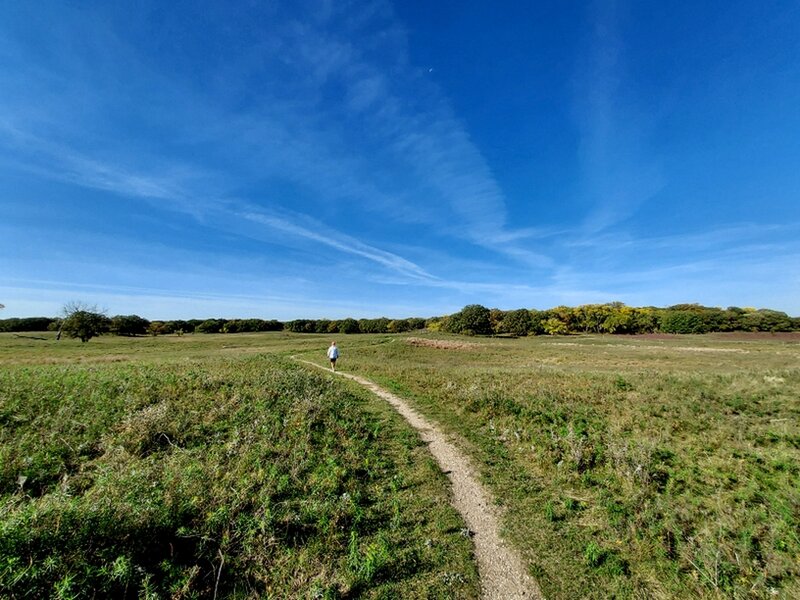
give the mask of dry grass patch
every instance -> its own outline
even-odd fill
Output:
[[[480,344],[468,342],[434,339],[430,339],[414,337],[405,338],[406,343],[413,346],[434,348],[448,350],[472,350],[480,347]]]

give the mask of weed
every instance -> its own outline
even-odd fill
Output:
[[[544,511],[545,517],[548,521],[553,522],[557,520],[558,516],[555,509],[554,504],[551,500],[546,500],[544,507]]]
[[[614,381],[614,385],[617,390],[624,391],[629,391],[633,389],[633,385],[626,380],[619,374]]]
[[[604,562],[606,555],[605,551],[594,541],[590,541],[586,546],[584,550],[584,555],[587,565],[593,568],[597,568]]]

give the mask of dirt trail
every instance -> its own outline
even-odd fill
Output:
[[[482,599],[490,600],[543,599],[542,595],[536,582],[527,572],[519,556],[504,541],[500,536],[499,512],[490,495],[479,482],[476,473],[467,457],[451,443],[439,429],[414,410],[400,398],[366,379],[349,373],[339,372],[335,374],[354,380],[388,402],[410,425],[416,429],[442,470],[451,481],[453,493],[453,505],[463,517],[472,535],[481,583]],[[312,362],[297,359],[301,362],[320,368],[326,368]]]

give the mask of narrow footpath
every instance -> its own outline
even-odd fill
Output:
[[[479,482],[476,473],[467,457],[447,439],[441,430],[414,410],[402,399],[363,377],[337,371],[336,374],[355,381],[389,403],[420,435],[443,472],[451,480],[453,495],[453,505],[463,517],[469,529],[474,544],[481,586],[481,595],[484,600],[543,599],[536,581],[527,572],[519,556],[500,536],[499,511],[490,495]],[[313,362],[297,359],[304,363],[324,370],[328,369]]]

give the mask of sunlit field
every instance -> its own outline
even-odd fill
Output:
[[[719,335],[713,336],[596,336],[507,339],[417,336],[348,350],[346,368],[368,376],[401,394],[462,439],[501,503],[507,507],[506,533],[522,551],[548,598],[800,597],[800,338],[796,335]]]
[[[477,576],[461,518],[449,506],[446,482],[411,429],[378,400],[338,379],[298,366],[279,352],[314,345],[310,340],[275,335],[95,339],[86,344],[33,334],[0,337],[0,596],[12,598],[324,598],[477,597]]]
[[[458,439],[505,510],[505,534],[521,552],[547,598],[800,598],[800,338],[791,335],[595,336],[476,338],[418,333],[402,335],[303,335],[283,333],[175,336],[54,341],[52,334],[0,335],[0,587],[16,597],[107,595],[165,597],[477,597],[477,577],[461,521],[446,504],[447,487],[413,432],[379,401],[346,382],[296,364],[292,355],[324,365],[326,345],[335,338],[341,348],[340,369],[365,376],[396,392]]]

